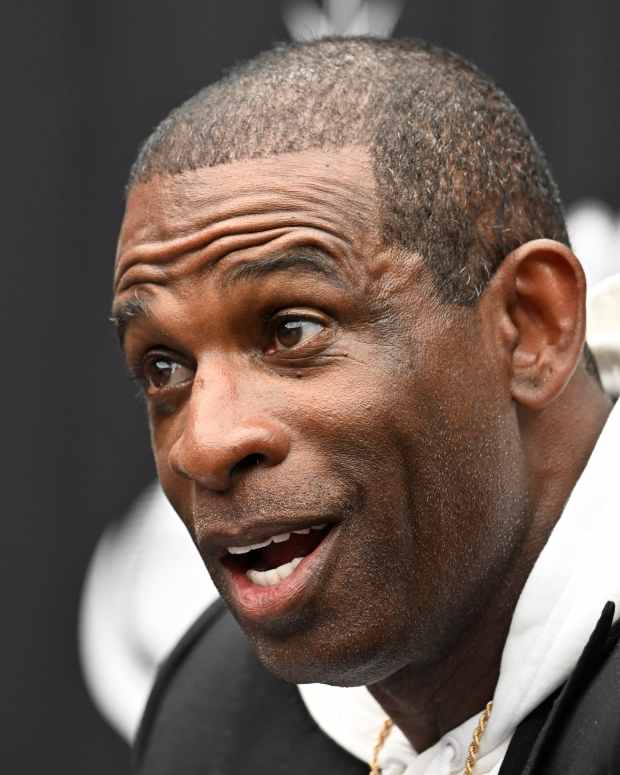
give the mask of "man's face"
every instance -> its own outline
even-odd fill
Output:
[[[525,487],[514,409],[501,370],[489,353],[479,310],[438,303],[427,267],[419,256],[383,246],[371,162],[364,148],[311,151],[202,169],[137,185],[130,194],[119,243],[115,283],[115,312],[121,317],[127,362],[145,384],[154,453],[162,486],[188,528],[216,584],[266,665],[288,680],[370,685],[412,662],[422,667],[442,658],[495,592],[524,533]]]

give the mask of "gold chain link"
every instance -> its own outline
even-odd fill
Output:
[[[474,769],[479,751],[481,738],[484,732],[490,717],[492,709],[492,702],[489,702],[482,714],[474,731],[472,740],[469,747],[464,771],[463,775],[473,775]]]
[[[479,751],[481,739],[483,735],[491,714],[493,704],[491,700],[487,705],[480,718],[473,734],[472,740],[469,746],[463,775],[473,775],[474,769]],[[373,750],[372,758],[370,764],[371,769],[369,775],[381,775],[381,770],[378,763],[379,755],[388,736],[393,726],[392,719],[387,719],[384,723],[379,734],[378,738]]]
[[[384,723],[379,734],[378,738],[373,750],[372,758],[370,764],[371,769],[369,775],[381,775],[381,770],[378,762],[379,754],[393,726],[393,721],[388,718]]]

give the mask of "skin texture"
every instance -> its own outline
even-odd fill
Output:
[[[114,314],[121,320],[128,366],[145,381],[153,448],[162,486],[194,539],[214,580],[266,666],[288,681],[367,685],[419,751],[484,706],[495,686],[503,644],[519,592],[598,436],[611,406],[581,365],[584,325],[584,278],[578,262],[567,247],[545,240],[525,244],[507,258],[474,308],[439,303],[429,270],[420,256],[383,244],[371,160],[365,148],[352,147],[336,152],[317,150],[212,167],[135,185],[129,195],[116,261]],[[334,540],[311,596],[267,621],[244,616],[237,608],[221,560],[223,546],[239,544],[259,527],[303,520],[334,522]],[[302,331],[297,345],[280,335],[284,316]],[[154,361],[176,370],[164,387]],[[269,273],[250,270],[266,260],[272,261]]]

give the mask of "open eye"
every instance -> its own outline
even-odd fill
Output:
[[[162,354],[154,353],[144,361],[144,380],[146,388],[151,392],[164,389],[177,387],[193,379],[193,370],[170,357]]]
[[[272,353],[281,352],[298,347],[319,334],[325,329],[325,325],[318,321],[300,317],[286,317],[275,321],[272,329],[271,340],[267,352]]]

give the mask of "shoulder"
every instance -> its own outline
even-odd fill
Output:
[[[241,772],[264,773],[290,773],[293,766],[298,774],[323,771],[353,775],[367,772],[367,767],[342,750],[321,732],[306,710],[297,687],[280,680],[261,666],[236,622],[222,602],[218,600],[201,616],[180,641],[160,670],[144,714],[134,747],[135,764],[141,775],[237,775]]]
[[[594,655],[573,687],[574,695],[559,712],[555,733],[551,738],[551,744],[546,759],[549,772],[586,774],[620,772],[620,622],[616,622],[602,646],[597,660]]]
[[[202,613],[181,638],[159,669],[141,720],[134,743],[134,758],[139,761],[148,747],[154,727],[157,723],[163,707],[166,703],[166,696],[168,692],[182,673],[186,672],[189,665],[200,651],[199,645],[208,633],[215,633],[221,628],[226,611],[225,606],[219,598]]]
[[[599,622],[567,683],[544,702],[520,725],[514,736],[501,769],[501,775],[606,775],[620,771],[620,621],[612,626],[613,604],[607,603]]]

